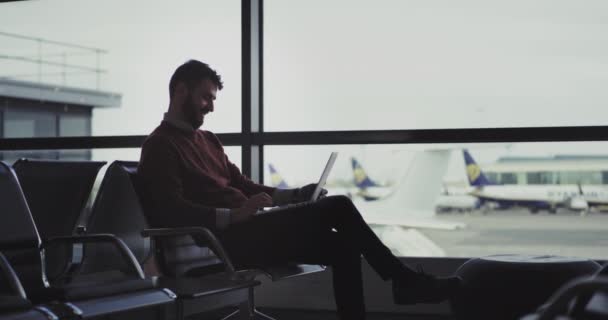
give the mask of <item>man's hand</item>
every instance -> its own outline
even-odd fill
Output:
[[[271,196],[265,193],[259,193],[249,198],[244,204],[241,208],[231,210],[230,223],[238,223],[249,220],[258,210],[259,208],[271,206],[272,204],[272,200]]]
[[[300,188],[295,190],[292,202],[297,203],[311,200],[311,198],[318,184],[314,183],[313,184],[309,184]],[[325,197],[327,193],[328,193],[326,189],[322,189],[319,195],[319,199]]]

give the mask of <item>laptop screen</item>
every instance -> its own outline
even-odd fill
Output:
[[[310,200],[313,201],[317,200],[325,184],[331,170],[337,157],[338,153],[339,152],[332,152],[323,172],[315,190],[314,191]]]

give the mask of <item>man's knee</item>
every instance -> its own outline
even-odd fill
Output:
[[[323,200],[323,204],[331,208],[331,209],[343,211],[346,210],[353,208],[354,206],[351,200],[351,199],[346,196],[342,195],[335,195],[337,196],[332,196],[324,198]]]

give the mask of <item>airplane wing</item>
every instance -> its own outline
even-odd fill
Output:
[[[401,217],[401,218],[374,216],[368,218],[364,216],[365,221],[370,225],[390,225],[414,228],[430,229],[451,230],[461,229],[466,227],[466,223],[458,222],[441,220],[437,218],[423,218],[425,217],[413,218]],[[414,215],[418,215],[422,213],[414,213]],[[434,211],[428,214],[435,214]]]

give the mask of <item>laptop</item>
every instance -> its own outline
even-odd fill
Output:
[[[258,210],[256,214],[262,214],[276,211],[281,210],[286,208],[290,208],[297,207],[303,205],[308,204],[315,201],[319,198],[321,192],[326,183],[326,181],[338,155],[338,152],[332,152],[328,160],[319,180],[315,189],[310,199],[304,202],[279,206],[264,208]]]

